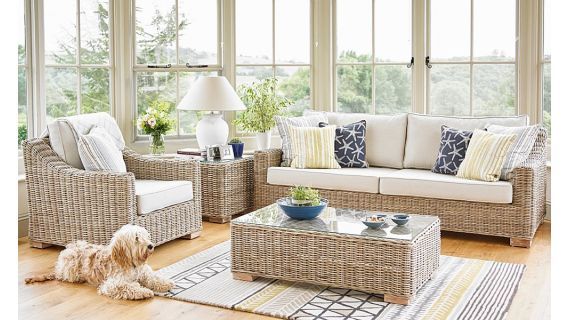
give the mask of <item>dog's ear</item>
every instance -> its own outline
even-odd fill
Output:
[[[116,264],[125,269],[130,268],[132,264],[130,252],[126,242],[119,237],[115,237],[110,245],[111,247],[111,258]]]

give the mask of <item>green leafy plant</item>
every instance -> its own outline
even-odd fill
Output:
[[[20,124],[18,127],[18,145],[20,146],[23,140],[27,139],[27,126],[24,124]]]
[[[229,142],[229,144],[236,144],[243,143],[243,142],[240,138],[236,137],[233,137]]]
[[[261,133],[269,131],[275,124],[274,116],[281,114],[286,107],[293,103],[287,98],[276,94],[277,78],[269,78],[259,82],[255,82],[249,86],[243,85],[238,88],[238,94],[246,106],[246,110],[239,114],[238,118],[234,120],[235,124],[247,132],[257,132]]]
[[[304,201],[306,201],[310,203],[310,205],[318,205],[320,202],[320,198],[318,190],[310,188],[310,187],[299,186],[295,186],[295,187],[290,188],[290,195],[293,200]]]

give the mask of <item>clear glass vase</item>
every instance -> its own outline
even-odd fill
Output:
[[[152,133],[149,137],[149,153],[153,155],[160,155],[164,154],[165,150],[165,143],[164,134],[158,133]]]

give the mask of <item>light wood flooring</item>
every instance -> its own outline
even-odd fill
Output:
[[[118,301],[97,295],[95,288],[85,285],[62,283],[54,281],[29,285],[24,284],[23,279],[31,274],[47,272],[53,267],[58,253],[63,248],[53,247],[45,249],[34,249],[29,247],[27,238],[20,238],[18,242],[19,257],[18,261],[19,305],[19,319],[198,319],[202,320],[215,319],[273,319],[273,318],[158,297],[145,301]],[[442,233],[442,254],[454,256],[526,264],[527,268],[510,310],[508,319],[550,319],[551,255],[551,229],[548,221],[539,228],[531,249],[509,247],[509,239],[453,233]],[[148,263],[155,269],[159,269],[229,239],[229,224],[222,225],[204,222],[204,230],[199,238],[192,240],[175,240],[158,247]]]

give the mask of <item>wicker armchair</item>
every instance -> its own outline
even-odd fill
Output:
[[[123,153],[127,169],[127,173],[96,172],[77,169],[65,163],[53,150],[47,138],[37,138],[23,142],[23,148],[29,210],[29,238],[32,247],[42,248],[52,245],[64,245],[76,240],[85,240],[92,243],[107,244],[114,232],[125,224],[135,224],[146,228],[150,233],[156,245],[181,237],[196,238],[202,230],[201,211],[200,168],[196,160],[146,158],[126,148]],[[152,212],[146,215],[137,215],[135,191],[135,179],[168,180],[190,180],[193,185],[193,199]]]

